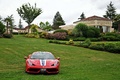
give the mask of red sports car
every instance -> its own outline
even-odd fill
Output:
[[[50,73],[54,74],[55,73],[59,73],[60,59],[61,58],[56,58],[56,60],[53,54],[49,52],[37,51],[38,52],[34,52],[27,57],[25,55],[26,63],[26,72],[29,73]]]

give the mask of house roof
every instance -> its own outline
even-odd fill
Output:
[[[82,21],[86,21],[97,20],[108,21],[112,21],[110,19],[97,16],[93,15],[95,16],[91,16],[87,18],[74,22],[74,23]]]
[[[12,29],[19,30],[25,30],[25,28],[14,28]]]
[[[30,27],[28,26],[27,26],[23,29],[28,29]],[[37,28],[42,29],[40,27]]]

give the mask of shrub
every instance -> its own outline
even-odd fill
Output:
[[[87,31],[87,37],[90,38],[91,37],[92,38],[96,38],[100,36],[100,30],[97,28],[93,27],[89,27]]]
[[[39,38],[39,34],[29,33],[30,34],[26,34],[25,37],[32,38]]]
[[[69,36],[73,36],[72,31],[73,30],[68,30],[68,34]]]
[[[114,53],[120,53],[120,43],[93,43],[88,47],[91,49],[97,50],[101,50],[104,51],[102,50]]]
[[[88,38],[92,38],[95,37],[95,33],[94,30],[90,29],[88,29],[87,32],[87,36]]]
[[[92,30],[95,32],[95,36],[93,37],[100,37],[100,29],[95,27],[89,27],[93,29]]]
[[[80,43],[75,43],[72,45],[79,47],[80,47]]]
[[[60,40],[64,40],[67,39],[67,34],[64,32],[58,32],[54,33],[54,39]]]
[[[92,41],[101,41],[101,38],[88,38]]]
[[[58,32],[64,33],[68,34],[68,31],[66,30],[60,29],[56,29],[58,30],[54,31],[54,34]]]
[[[2,36],[5,31],[5,26],[0,20],[0,37],[2,37]]]
[[[87,39],[82,43],[80,43],[80,46],[87,48],[90,46],[91,42],[89,38]]]
[[[101,35],[101,39],[107,41],[120,41],[120,34],[119,33],[111,32],[112,33],[109,32],[105,34],[103,34]]]
[[[86,43],[82,44],[80,44],[81,47],[88,48],[90,46]]]
[[[104,35],[109,36],[116,36],[117,38],[117,33],[111,32],[109,32]]]
[[[84,43],[87,43],[89,46],[91,44],[91,40],[89,38],[85,40]]]
[[[52,39],[51,41],[50,39],[49,43],[53,43]]]
[[[78,23],[80,24],[77,24],[73,30],[73,34],[78,36],[78,37],[82,36],[86,37],[86,33],[88,29],[88,26],[82,23]]]
[[[60,44],[66,44],[66,42],[60,42]]]
[[[118,41],[120,41],[120,33],[117,37]]]
[[[45,38],[48,39],[53,39],[62,40],[66,40],[67,38],[67,34],[64,32],[57,32],[53,34],[50,33],[46,34]]]
[[[50,40],[49,43],[59,43],[59,41],[55,40]]]
[[[0,38],[4,37],[2,36],[4,35],[0,35]]]
[[[42,38],[45,38],[48,33],[46,32],[41,32],[39,36]]]
[[[114,43],[107,43],[109,44],[105,44],[105,50],[111,52],[116,53],[120,53],[120,44],[115,43],[117,44]]]
[[[72,31],[72,35],[75,37],[79,37],[83,36],[82,31],[78,31],[75,27]]]
[[[75,41],[85,41],[86,38],[84,37],[78,37],[73,39]]]
[[[25,37],[34,38],[34,34],[30,33],[28,34],[26,34]]]
[[[14,36],[11,34],[3,34],[3,37],[6,38],[12,38]]]
[[[39,38],[39,34],[37,34],[33,36],[36,38]]]
[[[104,43],[100,43],[98,44],[94,43],[90,45],[89,48],[91,49],[98,50],[102,50],[103,52],[104,48]]]
[[[118,39],[114,36],[103,36],[103,38],[101,39],[108,41],[116,41]]]
[[[67,42],[65,43],[68,45],[73,45],[74,43],[75,42],[71,39]]]
[[[31,31],[31,33],[38,33],[38,29],[37,31],[38,26],[34,24],[33,23],[30,27]]]
[[[45,38],[48,39],[54,39],[54,35],[50,33],[49,33],[47,34],[46,34]]]
[[[53,43],[60,44],[66,44],[66,42],[63,42],[55,40],[50,40],[49,43]]]

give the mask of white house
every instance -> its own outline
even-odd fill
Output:
[[[66,30],[73,29],[75,26],[76,25],[80,23],[83,23],[87,25],[87,26],[91,26],[96,27],[101,29],[101,32],[111,32],[115,30],[112,28],[112,21],[109,19],[97,16],[92,16],[78,21],[73,22],[73,24],[71,25],[66,25],[60,26],[61,28]]]

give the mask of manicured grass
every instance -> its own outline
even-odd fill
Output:
[[[120,80],[120,54],[114,54],[107,52],[97,51],[84,48],[66,45],[62,45],[49,43],[49,41],[45,39],[26,38],[18,35],[19,36],[14,36],[14,38],[10,39],[0,38],[0,80]],[[33,74],[29,74],[25,73],[25,63],[24,56],[25,56],[35,51],[49,51],[53,53],[56,57],[60,57],[61,58],[61,62],[60,73],[56,75],[47,75],[39,74],[37,75]]]

